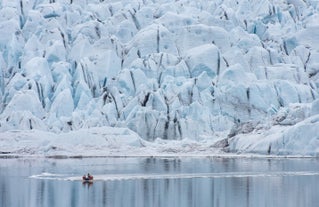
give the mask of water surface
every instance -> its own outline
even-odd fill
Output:
[[[191,206],[202,207],[234,207],[260,206],[265,207],[284,206],[295,207],[304,206],[313,207],[318,206],[319,200],[319,159],[300,159],[232,158],[87,158],[85,159],[0,159],[0,207],[7,207],[31,206],[35,207],[76,206],[149,207],[186,207]],[[88,171],[95,176],[94,184],[83,184],[80,177]]]

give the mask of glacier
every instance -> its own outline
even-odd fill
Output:
[[[149,149],[151,154],[189,152],[208,154],[213,153],[254,153],[268,155],[287,155],[318,156],[319,150],[319,89],[319,0],[245,0],[241,1],[225,0],[212,1],[168,0],[93,0],[89,1],[45,0],[1,0],[0,5],[0,134],[1,141],[0,153],[44,154],[49,155],[70,152],[73,147],[62,147],[62,136],[66,145],[81,146],[82,154],[110,155],[109,151],[114,150],[107,137],[117,137],[118,141],[138,154]],[[84,133],[91,142],[96,144],[96,151],[82,138],[76,139]],[[60,142],[59,147],[53,146],[51,142]],[[71,154],[81,154],[78,149]],[[125,153],[126,149],[117,153]]]

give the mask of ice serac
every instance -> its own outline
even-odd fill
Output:
[[[203,45],[196,47],[193,48],[187,51],[186,58],[186,62],[190,69],[192,77],[196,77],[200,75],[202,74],[200,73],[206,72],[208,76],[212,79],[217,75],[219,75],[222,66],[221,65],[222,63],[220,53],[217,47],[212,44],[210,45]]]
[[[18,128],[21,129],[45,129],[45,124],[44,126],[43,120],[46,114],[38,97],[34,90],[26,90],[24,91],[20,91],[15,93],[10,102],[5,108],[1,115],[1,127],[5,130],[10,130]]]
[[[127,127],[146,140],[160,143],[159,139],[172,140],[190,140],[220,147],[233,152],[253,152],[273,154],[316,154],[317,150],[315,118],[318,114],[319,84],[319,2],[308,0],[273,1],[269,0],[253,1],[244,0],[194,1],[185,0],[173,1],[164,0],[152,1],[87,1],[39,0],[35,1],[3,0],[0,4],[0,133],[15,129],[31,129],[48,130],[55,133],[81,130],[94,127]],[[298,131],[308,132],[304,138]]]

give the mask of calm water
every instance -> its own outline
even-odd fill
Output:
[[[319,159],[263,159],[197,158],[90,158],[86,159],[0,159],[0,207],[29,207],[79,206],[144,207],[171,207],[205,206],[214,207],[254,207],[258,206],[265,207],[285,206],[294,207],[301,206],[314,207],[319,205]],[[96,180],[92,185],[82,184],[80,177],[87,171],[96,176]]]

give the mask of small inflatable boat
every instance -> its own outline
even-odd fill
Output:
[[[85,174],[82,178],[82,181],[85,182],[93,182],[93,176],[89,174],[86,175]]]

